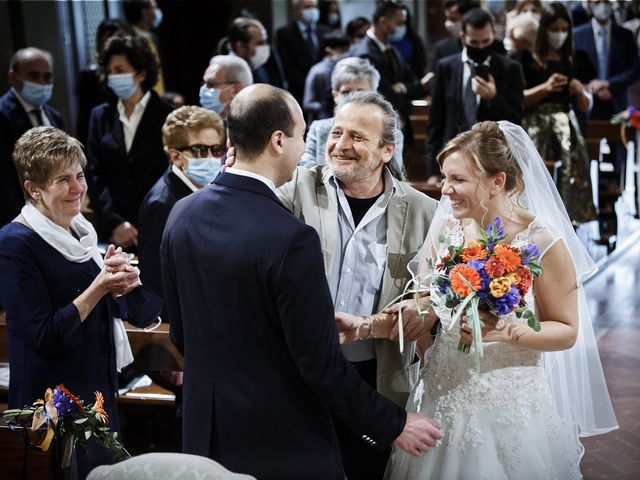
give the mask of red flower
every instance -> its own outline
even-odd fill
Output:
[[[485,271],[491,279],[501,277],[505,273],[506,269],[505,265],[499,257],[491,256],[485,263]]]
[[[531,272],[528,268],[522,268],[517,271],[517,281],[516,285],[522,297],[527,293],[532,284],[533,276]]]
[[[81,402],[79,398],[74,395],[67,389],[62,385],[57,385],[56,388],[72,401],[72,402],[76,404],[78,408],[79,413],[80,412],[84,411],[84,407]]]
[[[629,121],[631,126],[635,129],[639,129],[640,127],[640,111],[635,111],[630,117]]]

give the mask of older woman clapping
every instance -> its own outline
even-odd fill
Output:
[[[13,158],[25,195],[26,203],[18,217],[0,230],[0,305],[5,308],[9,335],[10,373],[9,408],[19,408],[42,396],[46,388],[62,383],[81,398],[91,401],[96,390],[102,391],[113,431],[118,429],[115,401],[117,390],[116,371],[132,361],[131,351],[121,319],[126,318],[137,325],[145,326],[156,317],[161,305],[157,298],[139,288],[139,271],[128,264],[127,255],[110,246],[103,262],[97,248],[97,236],[93,226],[79,213],[87,191],[83,170],[86,162],[80,143],[60,130],[50,127],[39,127],[27,131],[16,143]],[[79,453],[80,476],[98,463],[104,463],[105,459],[92,453],[90,462],[84,451]]]

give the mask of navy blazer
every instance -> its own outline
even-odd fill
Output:
[[[123,129],[116,103],[103,103],[92,110],[89,126],[89,135],[87,153],[87,180],[91,208],[94,210],[99,234],[102,240],[108,241],[114,228],[124,221],[128,221],[137,226],[139,206],[143,198],[157,180],[161,177],[167,166],[167,158],[163,150],[161,129],[168,114],[172,111],[172,107],[164,103],[152,89],[151,95],[135,134],[130,150],[126,152]]]
[[[612,98],[610,102],[603,102],[594,95],[594,104],[589,118],[609,120],[613,114],[626,109],[629,103],[627,92],[627,87],[640,79],[640,60],[638,56],[638,49],[632,32],[612,22],[611,27],[611,39],[609,47],[608,71],[607,80],[609,81]],[[591,22],[587,22],[575,28],[573,32],[576,50],[583,50],[588,54],[593,65],[597,67],[599,65],[593,30]]]
[[[160,246],[166,222],[172,209],[177,201],[194,192],[179,177],[172,172],[171,165],[161,178],[154,185],[142,201],[140,208],[138,226],[138,255],[140,263],[140,274],[143,284],[155,291],[158,295],[162,296],[162,287],[160,261]],[[167,324],[170,320],[164,310],[161,318]]]
[[[406,420],[406,412],[367,386],[340,351],[331,297],[324,272],[322,252],[317,232],[289,213],[267,186],[258,180],[223,172],[212,184],[178,202],[171,213],[163,237],[161,253],[165,298],[171,321],[171,338],[184,356],[183,452],[212,457],[229,469],[254,475],[262,480],[311,479],[344,480],[339,447],[330,413],[330,409],[356,432],[383,449],[401,433]]]
[[[463,65],[461,54],[455,54],[440,60],[437,65],[434,79],[435,83],[432,100],[429,122],[427,129],[427,151],[428,173],[431,175],[439,173],[436,158],[438,153],[447,142],[461,132],[471,128],[466,119],[462,96]],[[523,116],[523,101],[524,83],[521,65],[517,62],[499,54],[492,54],[490,64],[490,72],[494,79],[496,84],[497,95],[490,101],[481,99],[477,111],[477,118],[479,122],[489,120],[495,121],[506,120],[516,124],[520,124]]]
[[[321,60],[323,55],[321,44],[323,38],[329,31],[327,26],[320,24],[316,24],[316,33],[318,45],[318,51],[316,56],[311,55],[307,42],[303,37],[298,27],[297,23],[294,21],[277,30],[276,39],[277,53],[282,63],[290,92],[301,106],[303,104],[303,100],[305,81],[307,75],[312,66]]]
[[[15,143],[25,132],[33,127],[28,114],[12,90],[10,88],[0,99],[0,227],[12,221],[19,213],[25,202],[22,188],[20,184],[16,170],[12,160],[12,155]],[[53,126],[64,130],[64,125],[60,114],[47,104],[41,106]]]

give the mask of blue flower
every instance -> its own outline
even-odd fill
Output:
[[[491,280],[484,270],[485,261],[481,260],[473,260],[467,263],[468,266],[474,269],[480,274],[481,280],[481,289],[476,293],[481,301],[486,301],[488,297],[489,293],[489,287]]]
[[[56,388],[53,395],[53,402],[59,416],[78,411],[77,405],[68,397],[60,389]]]
[[[521,297],[520,293],[516,287],[512,286],[509,292],[502,297],[495,300],[495,309],[499,315],[506,315],[512,311],[514,307],[520,303]]]
[[[524,250],[522,254],[522,265],[526,265],[539,258],[540,254],[538,247],[533,244],[528,244]]]

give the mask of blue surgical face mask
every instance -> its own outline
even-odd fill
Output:
[[[22,90],[20,93],[21,97],[27,102],[35,106],[40,107],[49,101],[52,95],[53,84],[40,84],[28,81],[24,81]]]
[[[156,8],[154,12],[154,19],[152,24],[152,28],[156,29],[161,25],[163,17],[163,13],[162,10],[156,7]]]
[[[339,27],[340,18],[340,14],[333,12],[329,12],[327,18],[328,22],[330,26],[335,26]]]
[[[212,182],[220,171],[221,167],[221,159],[213,157],[197,158],[186,157],[188,162],[188,164],[185,173],[192,181],[198,185],[203,186]]]
[[[402,26],[397,26],[393,34],[392,34],[388,36],[388,41],[392,42],[396,42],[400,41],[405,37],[406,31],[406,25],[400,25]]]
[[[133,73],[127,73],[125,74],[112,74],[108,75],[108,86],[120,99],[124,100],[130,98],[135,93],[139,86],[134,82]]]
[[[304,22],[309,24],[318,22],[320,15],[319,9],[315,7],[309,7],[311,8],[306,8],[302,10],[302,19]]]
[[[216,113],[220,113],[224,110],[228,102],[223,104],[220,100],[220,89],[214,88],[207,88],[207,86],[203,84],[200,89],[199,95],[200,101],[200,105],[204,108],[215,111]]]

